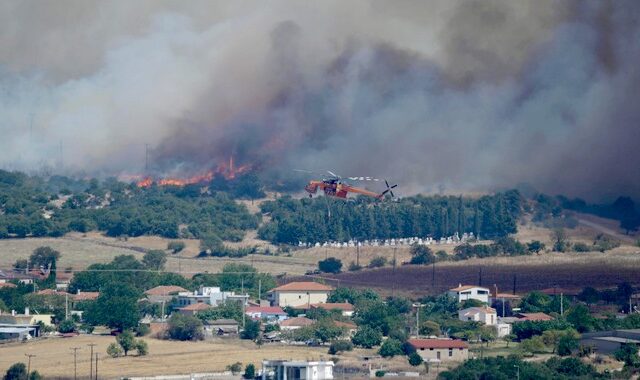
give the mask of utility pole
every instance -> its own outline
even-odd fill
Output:
[[[93,376],[93,347],[97,345],[93,343],[91,343],[87,345],[89,346],[91,351],[90,354],[90,374],[89,378],[90,380]]]
[[[31,358],[37,356],[33,354],[26,354],[24,355],[28,357],[28,363],[27,376],[29,376],[31,372],[30,370],[31,364]]]
[[[561,291],[560,296],[560,313],[562,317],[563,314],[563,294]]]
[[[95,380],[99,379],[98,378],[98,355],[99,355],[96,351],[95,362]]]
[[[73,352],[74,356],[74,380],[77,380],[77,350],[81,349],[79,348],[81,347],[72,347],[74,348],[70,348],[75,352]]]

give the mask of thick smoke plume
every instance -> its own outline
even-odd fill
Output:
[[[38,170],[47,166],[59,171],[108,175],[145,172],[145,144],[149,145],[148,171],[170,175],[193,175],[230,160],[286,177],[292,168],[330,169],[345,175],[370,175],[390,178],[408,191],[432,191],[441,187],[457,190],[489,190],[528,182],[540,190],[599,199],[621,194],[640,196],[640,150],[640,109],[635,98],[640,89],[640,4],[636,1],[571,2],[550,0],[506,1],[325,1],[321,2],[261,1],[41,1],[0,2],[0,163],[4,168]]]

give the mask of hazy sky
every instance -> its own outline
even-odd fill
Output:
[[[152,169],[157,173],[184,176],[204,171],[233,155],[237,164],[250,163],[264,170],[279,170],[282,177],[292,168],[330,169],[345,175],[370,175],[390,178],[409,191],[432,191],[440,187],[464,190],[490,190],[528,182],[543,191],[599,199],[621,194],[640,196],[640,109],[637,98],[640,88],[640,1],[506,1],[227,1],[0,1],[0,167],[35,170],[46,166],[57,167],[62,152],[65,171],[98,174],[140,173],[145,167],[144,144],[149,144]]]

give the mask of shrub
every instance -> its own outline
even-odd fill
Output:
[[[591,249],[587,244],[580,242],[578,242],[573,244],[573,250],[576,252],[590,252],[591,250]]]
[[[318,267],[320,271],[327,273],[340,273],[342,266],[342,262],[338,259],[331,257],[330,258],[318,262]]]
[[[168,243],[167,249],[171,250],[173,254],[176,254],[183,250],[186,246],[184,242],[180,241],[172,241]]]
[[[356,262],[351,261],[348,267],[348,271],[355,272],[353,271],[358,271],[362,269],[362,266],[355,263]]]
[[[242,364],[241,362],[237,362],[233,364],[227,366],[227,370],[231,371],[234,375],[235,375],[241,372],[242,370]]]
[[[371,260],[369,264],[369,268],[376,268],[385,266],[387,262],[387,259],[384,257],[380,256],[376,256]]]
[[[168,322],[168,335],[171,339],[180,340],[199,340],[203,339],[203,328],[201,320],[195,317],[182,315],[183,314],[173,314]]]
[[[139,324],[137,328],[136,329],[136,336],[141,337],[139,336],[144,336],[150,333],[150,329],[149,325],[145,324]]]
[[[135,346],[136,349],[139,356],[146,356],[148,353],[148,345],[146,341],[140,339],[136,341]]]
[[[415,351],[408,356],[408,361],[410,365],[415,366],[419,366],[423,361],[422,357],[417,353]]]
[[[59,323],[58,330],[61,333],[69,333],[75,331],[75,326],[76,328],[74,321],[70,319],[66,319]]]
[[[378,377],[384,377],[386,372],[382,370],[378,370],[375,372],[375,376]]]
[[[398,355],[403,355],[402,344],[399,340],[393,339],[387,339],[380,348],[378,352],[382,357],[392,357]]]
[[[338,340],[340,341],[335,341],[331,343],[328,353],[332,355],[339,354],[340,352],[351,351],[353,350],[353,345],[351,342],[343,340]]]
[[[423,264],[430,264],[435,262],[435,256],[431,250],[431,249],[425,246],[421,245],[415,245],[411,247],[411,252],[412,258],[411,256],[410,264],[422,265]]]
[[[255,378],[255,368],[254,364],[250,363],[245,366],[244,375],[242,376],[246,379],[251,379]]]
[[[117,358],[123,354],[123,350],[121,348],[117,343],[111,343],[107,348],[107,354],[113,358]]]

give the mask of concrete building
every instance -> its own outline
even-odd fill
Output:
[[[287,307],[297,307],[308,308],[311,304],[326,303],[329,295],[333,288],[326,285],[314,282],[291,282],[271,290],[268,295],[269,299],[274,306]]]
[[[263,380],[299,380],[316,380],[333,379],[333,371],[334,363],[331,361],[297,361],[275,360],[266,360],[262,362],[261,376]]]
[[[26,326],[37,325],[40,321],[46,326],[53,326],[52,319],[54,315],[52,314],[35,314],[31,313],[28,307],[24,310],[24,314],[19,314],[14,310],[9,313],[4,312],[4,314],[0,309],[0,323],[7,325],[22,325]]]
[[[474,307],[463,309],[458,311],[459,320],[464,321],[476,321],[486,325],[493,326],[497,324],[497,314],[496,310],[490,307],[486,306],[480,307]]]
[[[409,339],[408,341],[425,362],[463,361],[469,358],[468,344],[462,340],[446,339]]]
[[[448,295],[454,298],[459,302],[462,302],[467,300],[474,299],[487,304],[489,303],[489,298],[490,290],[487,288],[475,286],[468,285],[464,285],[464,286],[460,284],[459,286],[448,291]]]
[[[201,303],[207,304],[215,307],[222,303],[229,301],[246,305],[249,298],[248,294],[239,295],[232,292],[223,292],[220,287],[203,287],[193,292],[178,292],[177,297],[178,304],[177,305],[179,308],[194,304]]]

